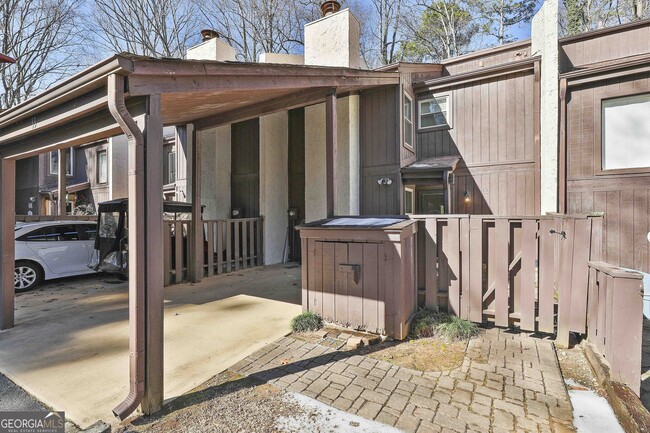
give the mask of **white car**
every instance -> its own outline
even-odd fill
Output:
[[[88,267],[90,257],[94,250],[94,240],[96,233],[96,224],[90,221],[47,221],[49,222],[18,223],[15,227],[15,262],[14,287],[16,292],[26,291],[34,287],[43,280],[93,273],[96,272]]]

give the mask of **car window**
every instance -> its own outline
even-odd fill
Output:
[[[17,240],[24,241],[40,242],[47,241],[67,241],[80,240],[79,234],[77,228],[73,225],[57,225],[55,226],[44,227],[33,231],[22,236]]]
[[[97,224],[82,224],[78,226],[80,235],[82,240],[93,240],[96,238],[97,230]]]

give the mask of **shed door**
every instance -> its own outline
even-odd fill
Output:
[[[383,275],[385,256],[384,245],[375,243],[351,243],[315,241],[314,246],[314,264],[312,276],[313,280],[309,285],[309,309],[321,315],[326,320],[353,327],[359,327],[375,333],[385,330],[385,279]],[[317,265],[322,263],[322,269]]]

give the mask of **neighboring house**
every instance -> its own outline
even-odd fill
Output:
[[[48,152],[48,153],[20,160],[16,165],[16,213],[20,215],[49,215],[56,214],[56,204],[58,200],[57,186],[58,182],[58,152]],[[88,162],[85,149],[79,147],[67,149],[66,179],[68,196],[67,201],[67,211],[73,213],[77,205],[89,203],[94,204],[93,197],[89,190],[91,186],[87,172]]]
[[[125,136],[121,135],[97,142],[67,149],[66,169],[66,208],[68,214],[96,212],[97,204],[111,199],[122,198],[128,196],[127,183],[127,141]],[[17,161],[16,178],[16,215],[56,215],[58,199],[58,152],[50,152]],[[175,175],[176,169],[174,155],[174,128],[165,128],[165,160],[164,175],[166,199],[174,199]]]

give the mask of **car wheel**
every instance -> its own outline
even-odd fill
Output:
[[[18,261],[15,263],[14,280],[14,286],[15,292],[21,292],[29,290],[38,285],[43,280],[43,273],[40,267],[32,262],[24,261]]]

